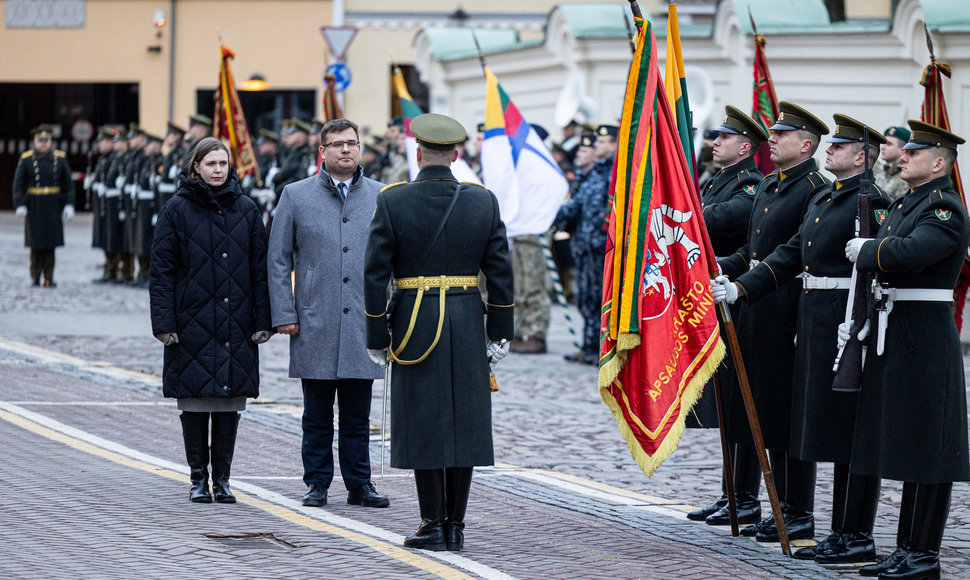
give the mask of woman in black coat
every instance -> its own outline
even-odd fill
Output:
[[[190,501],[211,503],[207,469],[211,453],[213,492],[218,503],[235,503],[228,484],[240,410],[244,410],[247,397],[258,397],[258,345],[268,340],[272,333],[266,271],[267,240],[260,211],[254,202],[242,193],[235,170],[229,166],[229,152],[219,140],[207,137],[198,143],[184,172],[180,175],[178,191],[159,213],[151,252],[150,295],[153,335],[165,345],[163,375],[163,396],[177,398],[191,480]],[[209,447],[209,416],[212,420],[212,435]]]

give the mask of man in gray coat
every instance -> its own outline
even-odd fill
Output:
[[[360,144],[357,124],[343,118],[326,122],[321,131],[320,150],[325,163],[318,174],[286,186],[281,193],[271,233],[267,260],[273,325],[277,332],[291,336],[289,377],[301,378],[304,398],[302,457],[304,465],[304,480],[310,490],[303,496],[303,506],[322,506],[327,504],[327,491],[334,477],[333,442],[333,406],[335,398],[339,407],[338,448],[341,474],[348,492],[348,504],[387,508],[389,500],[377,492],[370,478],[369,423],[373,379],[383,376],[380,367],[367,358],[363,296],[363,268],[369,225],[376,208],[376,198],[383,184],[362,176],[359,161]]]

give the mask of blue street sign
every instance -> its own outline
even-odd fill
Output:
[[[335,88],[338,93],[345,91],[347,87],[351,84],[352,78],[351,72],[345,64],[341,63],[335,63],[328,66],[326,73],[334,76],[335,80]]]

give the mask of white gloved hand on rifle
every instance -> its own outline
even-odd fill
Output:
[[[867,241],[871,241],[867,238],[860,238],[856,237],[848,241],[845,247],[845,253],[846,257],[850,262],[855,263],[857,260],[862,247]]]

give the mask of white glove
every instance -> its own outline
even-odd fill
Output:
[[[179,341],[177,333],[160,333],[155,335],[156,338],[166,346],[170,346],[175,345],[179,343]]]
[[[62,211],[63,218],[69,221],[72,220],[75,215],[75,210],[73,205],[67,204],[69,205],[65,205]]]
[[[367,349],[368,356],[374,363],[378,364],[381,368],[385,368],[387,365],[387,359],[388,349]]]
[[[15,215],[18,217],[26,217],[28,213],[28,208],[24,205],[22,205],[17,207],[15,211]]]
[[[733,304],[737,301],[738,295],[738,291],[737,286],[733,283],[725,276],[719,276],[712,281],[712,294],[716,303],[725,302],[729,304]]]
[[[157,225],[157,214],[153,214],[151,218],[151,224],[153,227]]]
[[[837,348],[840,350],[846,345],[849,340],[850,336],[850,322],[843,322],[838,325],[837,336],[838,334],[837,343]]]
[[[504,338],[499,341],[488,341],[487,346],[486,353],[490,363],[493,365],[503,359],[509,354],[511,344]]]
[[[251,337],[252,341],[257,344],[262,344],[268,341],[273,334],[269,331],[265,330],[261,330],[254,333]]]
[[[123,211],[119,211],[118,216],[118,220],[121,221],[125,221],[127,216],[126,212],[122,210]]]
[[[117,176],[115,182],[115,186],[118,190],[123,189],[125,182],[125,177],[123,176]]]
[[[853,238],[846,243],[845,250],[845,254],[847,259],[855,264],[857,260],[862,247],[870,239],[864,238]]]
[[[94,175],[92,174],[87,174],[84,179],[83,182],[83,188],[86,190],[90,188],[93,183],[94,179]]]

